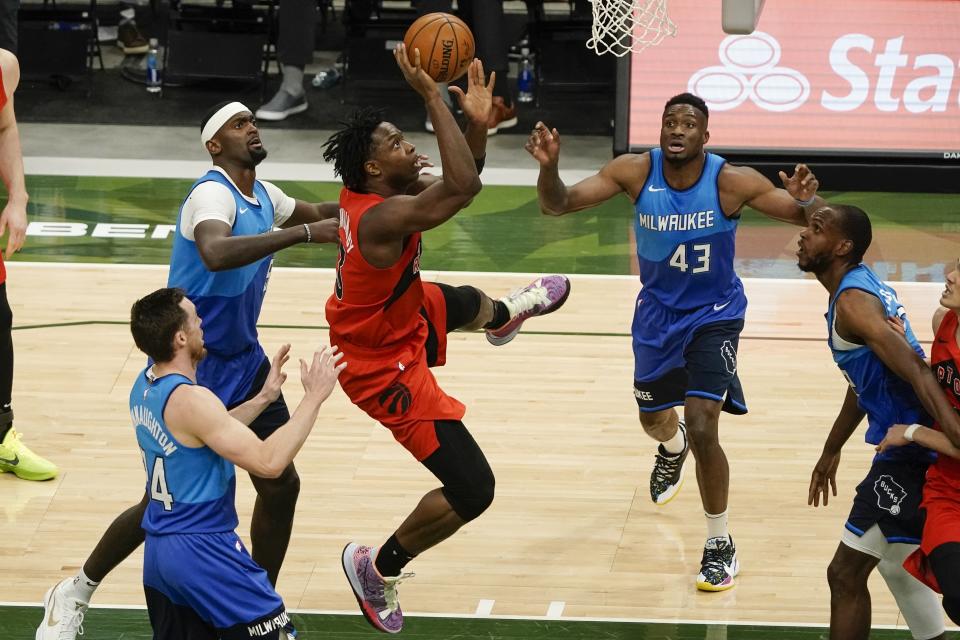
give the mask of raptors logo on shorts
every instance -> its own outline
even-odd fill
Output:
[[[398,382],[393,384],[381,393],[378,398],[379,405],[385,408],[391,415],[402,414],[407,412],[412,402],[412,395],[408,387]]]

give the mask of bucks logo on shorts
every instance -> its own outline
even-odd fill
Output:
[[[874,482],[874,490],[878,498],[878,507],[888,511],[895,516],[900,513],[900,506],[907,496],[907,492],[900,484],[895,481],[891,475],[883,474]]]

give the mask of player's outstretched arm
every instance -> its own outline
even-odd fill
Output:
[[[944,433],[954,445],[960,446],[960,418],[947,401],[931,370],[900,333],[891,327],[881,302],[874,296],[859,289],[849,289],[842,292],[836,302],[836,320],[838,329],[857,338],[869,347],[877,357],[898,376],[910,384],[924,408],[940,425]]]
[[[806,226],[810,215],[827,203],[816,194],[819,184],[815,176],[805,164],[796,165],[794,173],[788,177],[784,171],[778,172],[784,187],[778,188],[764,176],[750,167],[729,165],[724,166],[720,178],[721,201],[725,203],[739,203],[726,213],[736,213],[745,203],[768,217],[799,226]]]
[[[342,355],[333,347],[315,352],[310,367],[301,359],[301,378],[305,391],[304,397],[288,422],[262,442],[245,424],[230,415],[217,397],[209,390],[198,385],[181,385],[171,395],[164,413],[166,424],[176,438],[186,446],[206,445],[223,457],[256,476],[266,478],[277,478],[296,456],[314,425],[321,405],[331,393],[340,372],[347,364],[341,361]]]
[[[483,66],[479,59],[475,59],[468,68],[467,77],[467,92],[465,93],[457,86],[451,85],[448,90],[455,95],[467,120],[467,125],[463,135],[471,151],[478,174],[482,171],[486,154],[487,132],[487,125],[492,108],[493,91],[495,83],[496,73],[491,71],[489,78],[485,78]]]
[[[294,210],[290,217],[281,226],[281,228],[287,228],[308,223],[324,220],[339,218],[339,202],[332,201],[316,203],[311,203],[300,200],[296,200]]]
[[[920,425],[893,425],[887,432],[883,441],[875,449],[882,452],[894,447],[907,445],[911,441],[941,454],[960,459],[960,449],[951,443],[945,434],[936,430]],[[912,441],[906,438],[907,429],[913,426],[917,426],[911,435]]]
[[[808,505],[819,506],[822,499],[823,506],[827,506],[831,489],[833,497],[837,495],[836,474],[840,461],[842,448],[854,432],[865,416],[865,412],[859,407],[856,394],[852,388],[848,386],[843,404],[824,445],[822,453],[812,473],[808,493]]]
[[[8,232],[5,254],[7,258],[20,249],[24,242],[27,225],[26,207],[28,200],[25,182],[21,147],[14,109],[14,93],[20,80],[20,70],[16,55],[0,48],[0,65],[3,77],[3,89],[8,99],[6,104],[0,112],[0,175],[7,189],[7,202],[0,216],[0,236]]]
[[[473,154],[453,116],[442,100],[434,80],[421,68],[419,50],[414,49],[414,60],[411,64],[404,43],[399,43],[394,50],[394,57],[406,81],[423,99],[434,126],[443,169],[443,180],[450,188],[471,198],[479,191],[481,187]],[[475,58],[468,67],[468,75],[475,83],[478,75],[483,75],[482,63]]]
[[[208,270],[216,272],[245,266],[283,249],[300,243],[336,242],[337,220],[327,219],[260,234],[234,236],[230,225],[220,220],[205,220],[194,226],[194,240],[201,258]]]
[[[546,215],[558,216],[595,206],[622,192],[632,196],[630,184],[642,185],[649,171],[649,155],[626,154],[618,157],[609,162],[595,175],[582,180],[571,187],[566,186],[559,175],[560,135],[556,128],[550,129],[542,122],[538,122],[525,144],[525,149],[540,165],[537,189],[541,212]]]

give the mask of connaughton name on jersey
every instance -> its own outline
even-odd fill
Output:
[[[715,210],[708,210],[689,213],[654,214],[637,213],[638,223],[641,228],[657,231],[671,232],[676,231],[688,231],[713,227],[715,218]]]

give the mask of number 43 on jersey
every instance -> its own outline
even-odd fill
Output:
[[[710,271],[710,256],[711,244],[696,244],[691,247],[690,257],[694,264],[692,265],[688,262],[687,249],[686,244],[679,244],[669,262],[670,267],[676,268],[685,273],[692,267],[691,273],[696,274]]]

